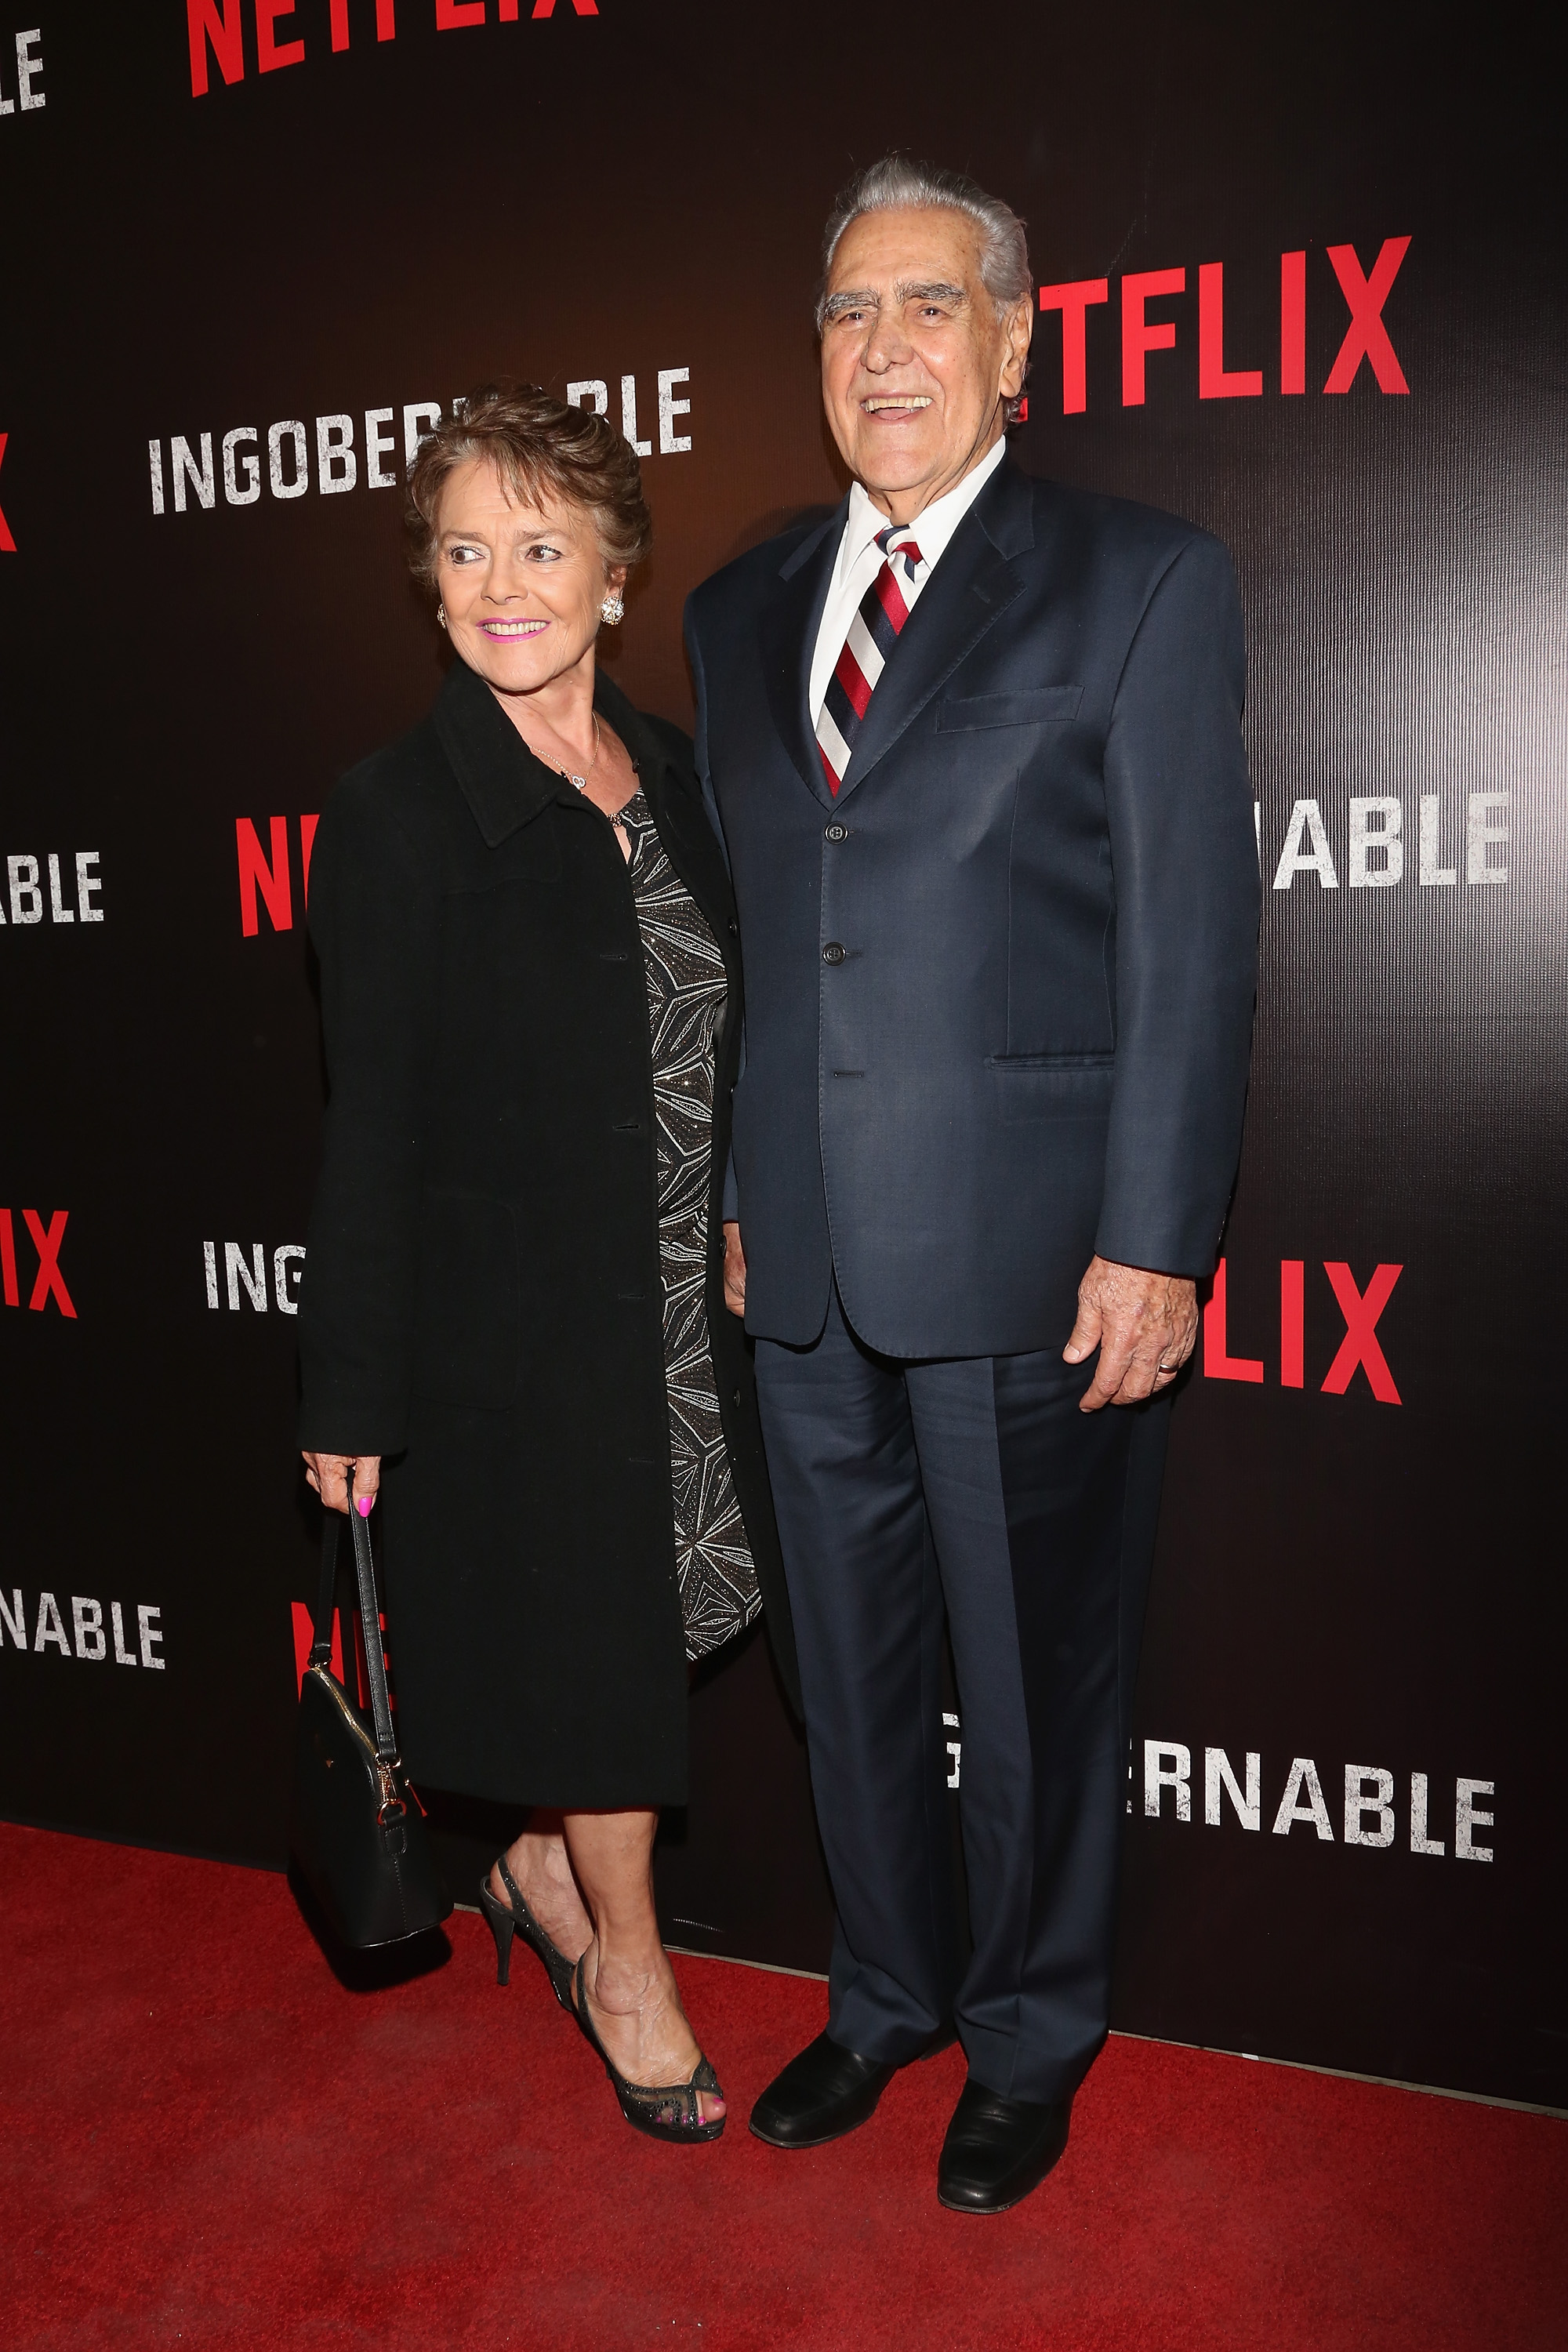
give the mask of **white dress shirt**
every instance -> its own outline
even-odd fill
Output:
[[[809,710],[814,728],[820,715],[828,683],[845,644],[851,620],[885,560],[875,540],[889,520],[857,481],[850,489],[848,509],[814,654],[809,684]],[[953,488],[931,503],[906,529],[920,547],[922,562],[910,578],[901,564],[896,575],[906,608],[912,608],[963,518],[1006,454],[1005,436]]]

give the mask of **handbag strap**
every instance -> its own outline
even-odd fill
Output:
[[[370,1532],[367,1520],[353,1508],[351,1489],[349,1517],[353,1544],[363,1633],[377,1757],[384,1762],[395,1765],[399,1759],[397,1743],[391,1718]]]
[[[352,1490],[349,1520],[352,1534],[365,1662],[377,1759],[394,1766],[399,1761],[397,1742],[391,1717],[369,1527],[365,1519],[352,1507]],[[324,1509],[321,1571],[310,1665],[330,1665],[339,1538],[342,1514]]]

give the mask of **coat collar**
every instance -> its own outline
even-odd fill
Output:
[[[455,659],[438,697],[431,718],[443,750],[487,846],[493,849],[552,803],[576,807],[579,796],[564,777],[535,758],[485,682],[464,663]],[[595,706],[626,744],[653,807],[660,801],[667,759],[657,737],[616,686],[599,670],[595,676]]]
[[[533,756],[483,679],[459,659],[454,659],[431,717],[445,753],[488,848],[494,848],[552,802],[573,793],[563,778]]]
[[[837,805],[857,788],[1025,585],[1010,559],[1034,546],[1033,483],[1009,457],[1004,460],[963,518],[915,606],[873,696],[837,799],[828,788],[810,722],[807,696],[812,659],[848,500],[787,560],[761,622],[765,681],[775,726],[807,788],[826,806]]]
[[[623,690],[599,667],[595,672],[595,708],[622,740],[637,771],[638,779],[657,819],[664,803],[666,774],[671,762],[656,730],[630,701]]]

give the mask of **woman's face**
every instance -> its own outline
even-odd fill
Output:
[[[590,513],[577,506],[547,504],[541,508],[514,502],[493,466],[480,458],[454,470],[445,486],[438,515],[437,582],[451,642],[467,664],[500,692],[532,692],[574,668],[590,655],[605,595],[625,583],[625,567],[606,571]]]

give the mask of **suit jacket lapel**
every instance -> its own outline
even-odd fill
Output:
[[[847,511],[847,499],[786,561],[773,596],[763,609],[759,630],[764,681],[775,728],[807,788],[826,805],[833,804],[811,723],[808,703],[809,679],[816,643]]]
[[[1005,459],[964,517],[915,604],[868,704],[837,798],[841,803],[862,782],[1024,587],[1009,557],[1033,545],[1033,495],[1031,480]]]

